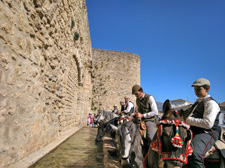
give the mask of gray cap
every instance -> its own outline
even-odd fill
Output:
[[[201,79],[197,79],[192,85],[192,87],[197,86],[204,86],[205,85],[210,86],[210,84],[209,80],[208,80],[204,78],[199,78]]]

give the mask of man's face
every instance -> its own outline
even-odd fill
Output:
[[[195,93],[197,97],[201,98],[207,96],[208,94],[209,88],[204,89],[206,88],[199,86],[194,86]]]
[[[142,97],[142,92],[141,91],[137,91],[135,94],[135,97],[139,99]]]
[[[126,104],[129,100],[129,98],[125,98],[125,102]]]

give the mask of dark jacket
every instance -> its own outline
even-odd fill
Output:
[[[149,97],[152,96],[145,93],[145,96],[141,99],[136,99],[137,109],[139,113],[144,114],[149,112],[152,111],[151,106],[149,102]],[[155,121],[155,117],[151,117],[153,118],[145,118],[142,120],[147,121]]]
[[[201,101],[200,103],[196,102],[192,107],[193,109],[197,104],[197,106],[193,112],[192,117],[197,118],[201,118],[202,120],[204,113],[204,103],[210,100],[215,100],[211,97],[210,97],[208,98],[207,98]],[[220,131],[218,126],[219,122],[219,116],[220,112],[219,112],[215,120],[213,127],[210,129],[200,128],[201,127],[192,126],[190,127],[194,135],[197,134],[202,133],[206,131],[211,131],[211,129],[219,132]]]

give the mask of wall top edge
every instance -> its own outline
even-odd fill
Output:
[[[120,51],[111,50],[101,49],[92,48],[92,52],[95,53],[93,55],[96,53],[103,53],[118,54],[123,54],[137,56],[139,58],[141,57],[137,54],[128,52]]]

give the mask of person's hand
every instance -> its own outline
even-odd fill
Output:
[[[131,115],[132,117],[136,115],[136,113],[132,113]]]
[[[191,118],[191,114],[187,115],[184,115],[183,118],[186,123],[189,119],[190,116]]]
[[[186,116],[188,117],[183,120],[187,123],[189,120],[190,115],[188,116]]]
[[[143,118],[143,114],[139,113],[136,113],[136,117],[139,118]]]

